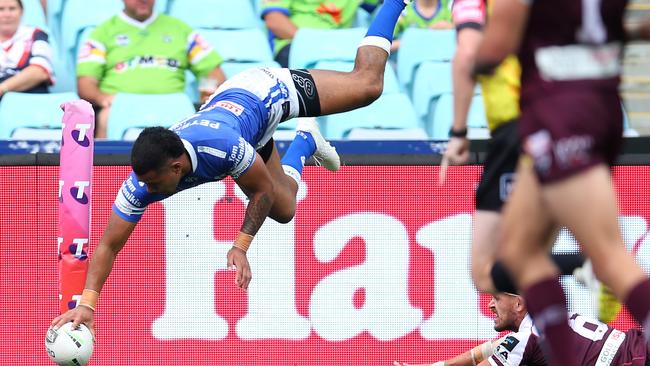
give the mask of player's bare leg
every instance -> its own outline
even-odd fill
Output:
[[[582,245],[583,250],[591,260],[597,277],[615,293],[619,299],[626,299],[634,287],[646,280],[646,275],[626,249],[620,231],[617,218],[618,211],[609,168],[604,165],[600,165],[563,181],[546,186],[543,190],[543,196],[550,211],[560,225],[567,226]]]
[[[549,256],[549,247],[553,241],[555,230],[555,226],[543,204],[541,187],[534,172],[532,167],[527,164],[519,163],[517,170],[517,177],[514,188],[508,201],[504,207],[499,256],[516,280],[519,288],[524,290],[534,283],[546,278],[552,278],[558,276],[558,270]]]
[[[268,216],[280,223],[287,223],[294,217],[296,208],[296,198],[300,183],[303,168],[306,161],[313,156],[316,163],[331,171],[337,171],[340,166],[340,159],[335,149],[323,137],[314,118],[299,118],[295,137],[281,160],[276,145],[272,144],[272,151],[269,158],[266,162],[266,166],[273,180],[275,199]]]
[[[379,97],[383,90],[383,81],[385,66],[389,55],[384,49],[374,46],[361,46],[357,51],[354,69],[350,72],[342,72],[326,70],[310,70],[319,94],[321,110],[322,115],[344,112],[369,105]]]
[[[517,177],[513,191],[504,209],[503,234],[503,249],[500,253],[501,259],[513,276],[525,297],[529,312],[539,329],[541,334],[545,335],[547,345],[554,353],[546,353],[549,365],[576,365],[573,352],[574,343],[568,323],[565,294],[559,282],[559,272],[549,256],[549,251],[556,233],[556,226],[542,198],[542,188],[534,171],[532,162],[525,157],[520,160],[516,173]]]
[[[269,214],[269,217],[280,223],[287,223],[294,217],[296,205],[296,196],[299,187],[297,181],[286,174],[281,164],[281,160],[276,146],[273,143],[273,149],[269,159],[267,160],[266,165],[273,180],[274,185],[275,197],[274,203]]]
[[[474,213],[473,222],[472,243],[471,256],[471,272],[473,281],[476,288],[479,292],[490,293],[494,293],[496,290],[491,277],[491,272],[495,262],[498,248],[498,235],[501,222],[501,215],[498,211],[478,210]]]
[[[313,78],[320,100],[321,115],[343,112],[369,105],[381,95],[383,88],[383,79],[385,66],[389,56],[395,26],[400,15],[406,4],[411,1],[399,0],[385,0],[369,28],[357,51],[354,69],[350,72],[341,72],[325,70],[309,70]]]

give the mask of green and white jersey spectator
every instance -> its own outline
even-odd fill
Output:
[[[185,87],[185,70],[189,69],[198,77],[206,76],[214,69],[222,63],[222,59],[202,38],[199,34],[181,20],[162,14],[154,14],[142,23],[130,18],[125,13],[120,13],[98,26],[80,49],[78,56],[77,77],[88,76],[98,79],[100,91],[111,94],[119,92],[140,93],[149,94],[183,92]]]
[[[405,8],[400,17],[396,26],[395,35],[401,34],[406,28],[413,27],[424,29],[424,28],[441,29],[449,29],[453,28],[451,6],[451,1],[447,0],[416,0],[412,6]]]
[[[453,29],[451,6],[452,7],[452,0],[415,0],[411,6],[405,8],[399,19],[395,30],[392,51],[396,51],[399,46],[399,37],[408,27],[414,27],[424,29]]]
[[[262,0],[261,14],[272,36],[274,51],[276,55],[276,59],[283,67],[287,67],[288,61],[289,45],[296,32],[300,28],[335,29],[350,28],[353,24],[357,12],[360,7],[371,13],[380,1],[376,0]]]
[[[97,111],[95,134],[97,138],[106,137],[108,115],[115,93],[163,94],[184,92],[185,88],[185,71],[190,70],[200,81],[209,81],[215,88],[225,80],[225,76],[220,66],[223,60],[200,35],[184,22],[176,18],[154,12],[155,0],[124,0],[124,10],[98,26],[79,49],[77,68],[77,84],[79,96],[93,104]],[[209,92],[203,91],[202,96],[207,99]]]

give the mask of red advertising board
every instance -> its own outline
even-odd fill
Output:
[[[316,167],[306,167],[295,220],[286,225],[267,221],[248,252],[254,277],[247,293],[234,286],[234,274],[226,269],[225,255],[242,221],[245,199],[230,180],[202,185],[150,207],[115,263],[113,271],[101,295],[96,316],[97,340],[91,365],[391,365],[394,359],[417,363],[444,359],[495,336],[487,303],[489,299],[474,292],[469,274],[469,253],[473,194],[481,167],[453,167],[444,186],[437,186],[437,167],[390,166],[348,166],[333,174]],[[2,210],[0,216],[0,322],[8,332],[0,344],[0,364],[51,365],[44,348],[44,335],[51,319],[58,315],[57,240],[57,213],[58,167],[0,167]],[[628,166],[615,168],[615,179],[620,201],[621,221],[626,243],[646,269],[650,267],[650,239],[647,235],[650,210],[647,202],[650,167]],[[95,167],[93,178],[91,257],[109,215],[112,202],[128,167]],[[564,280],[572,309],[593,316],[592,296],[570,277]],[[555,251],[577,251],[577,245],[568,233],[561,233]],[[634,326],[626,312],[613,323],[622,331]]]

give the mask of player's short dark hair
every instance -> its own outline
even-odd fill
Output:
[[[134,143],[131,152],[131,165],[134,172],[138,175],[146,174],[151,171],[157,171],[170,159],[174,159],[180,157],[185,151],[184,146],[179,136],[174,132],[163,127],[148,127],[142,131]]]

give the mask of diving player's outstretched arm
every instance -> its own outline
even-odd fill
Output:
[[[252,277],[249,263],[246,256],[246,252],[256,234],[268,216],[275,199],[274,185],[270,174],[262,158],[258,155],[250,168],[243,174],[235,180],[237,184],[248,197],[249,202],[245,212],[245,216],[239,233],[234,243],[227,256],[227,262],[228,268],[236,267],[236,284],[243,289],[247,288]]]
[[[111,212],[107,225],[98,245],[93,254],[90,262],[84,291],[77,307],[59,316],[52,321],[51,326],[57,328],[66,323],[72,321],[75,327],[82,323],[89,327],[89,328],[94,335],[94,313],[97,300],[100,292],[112,269],[115,258],[126,242],[133,231],[137,223],[124,220],[114,212]]]

